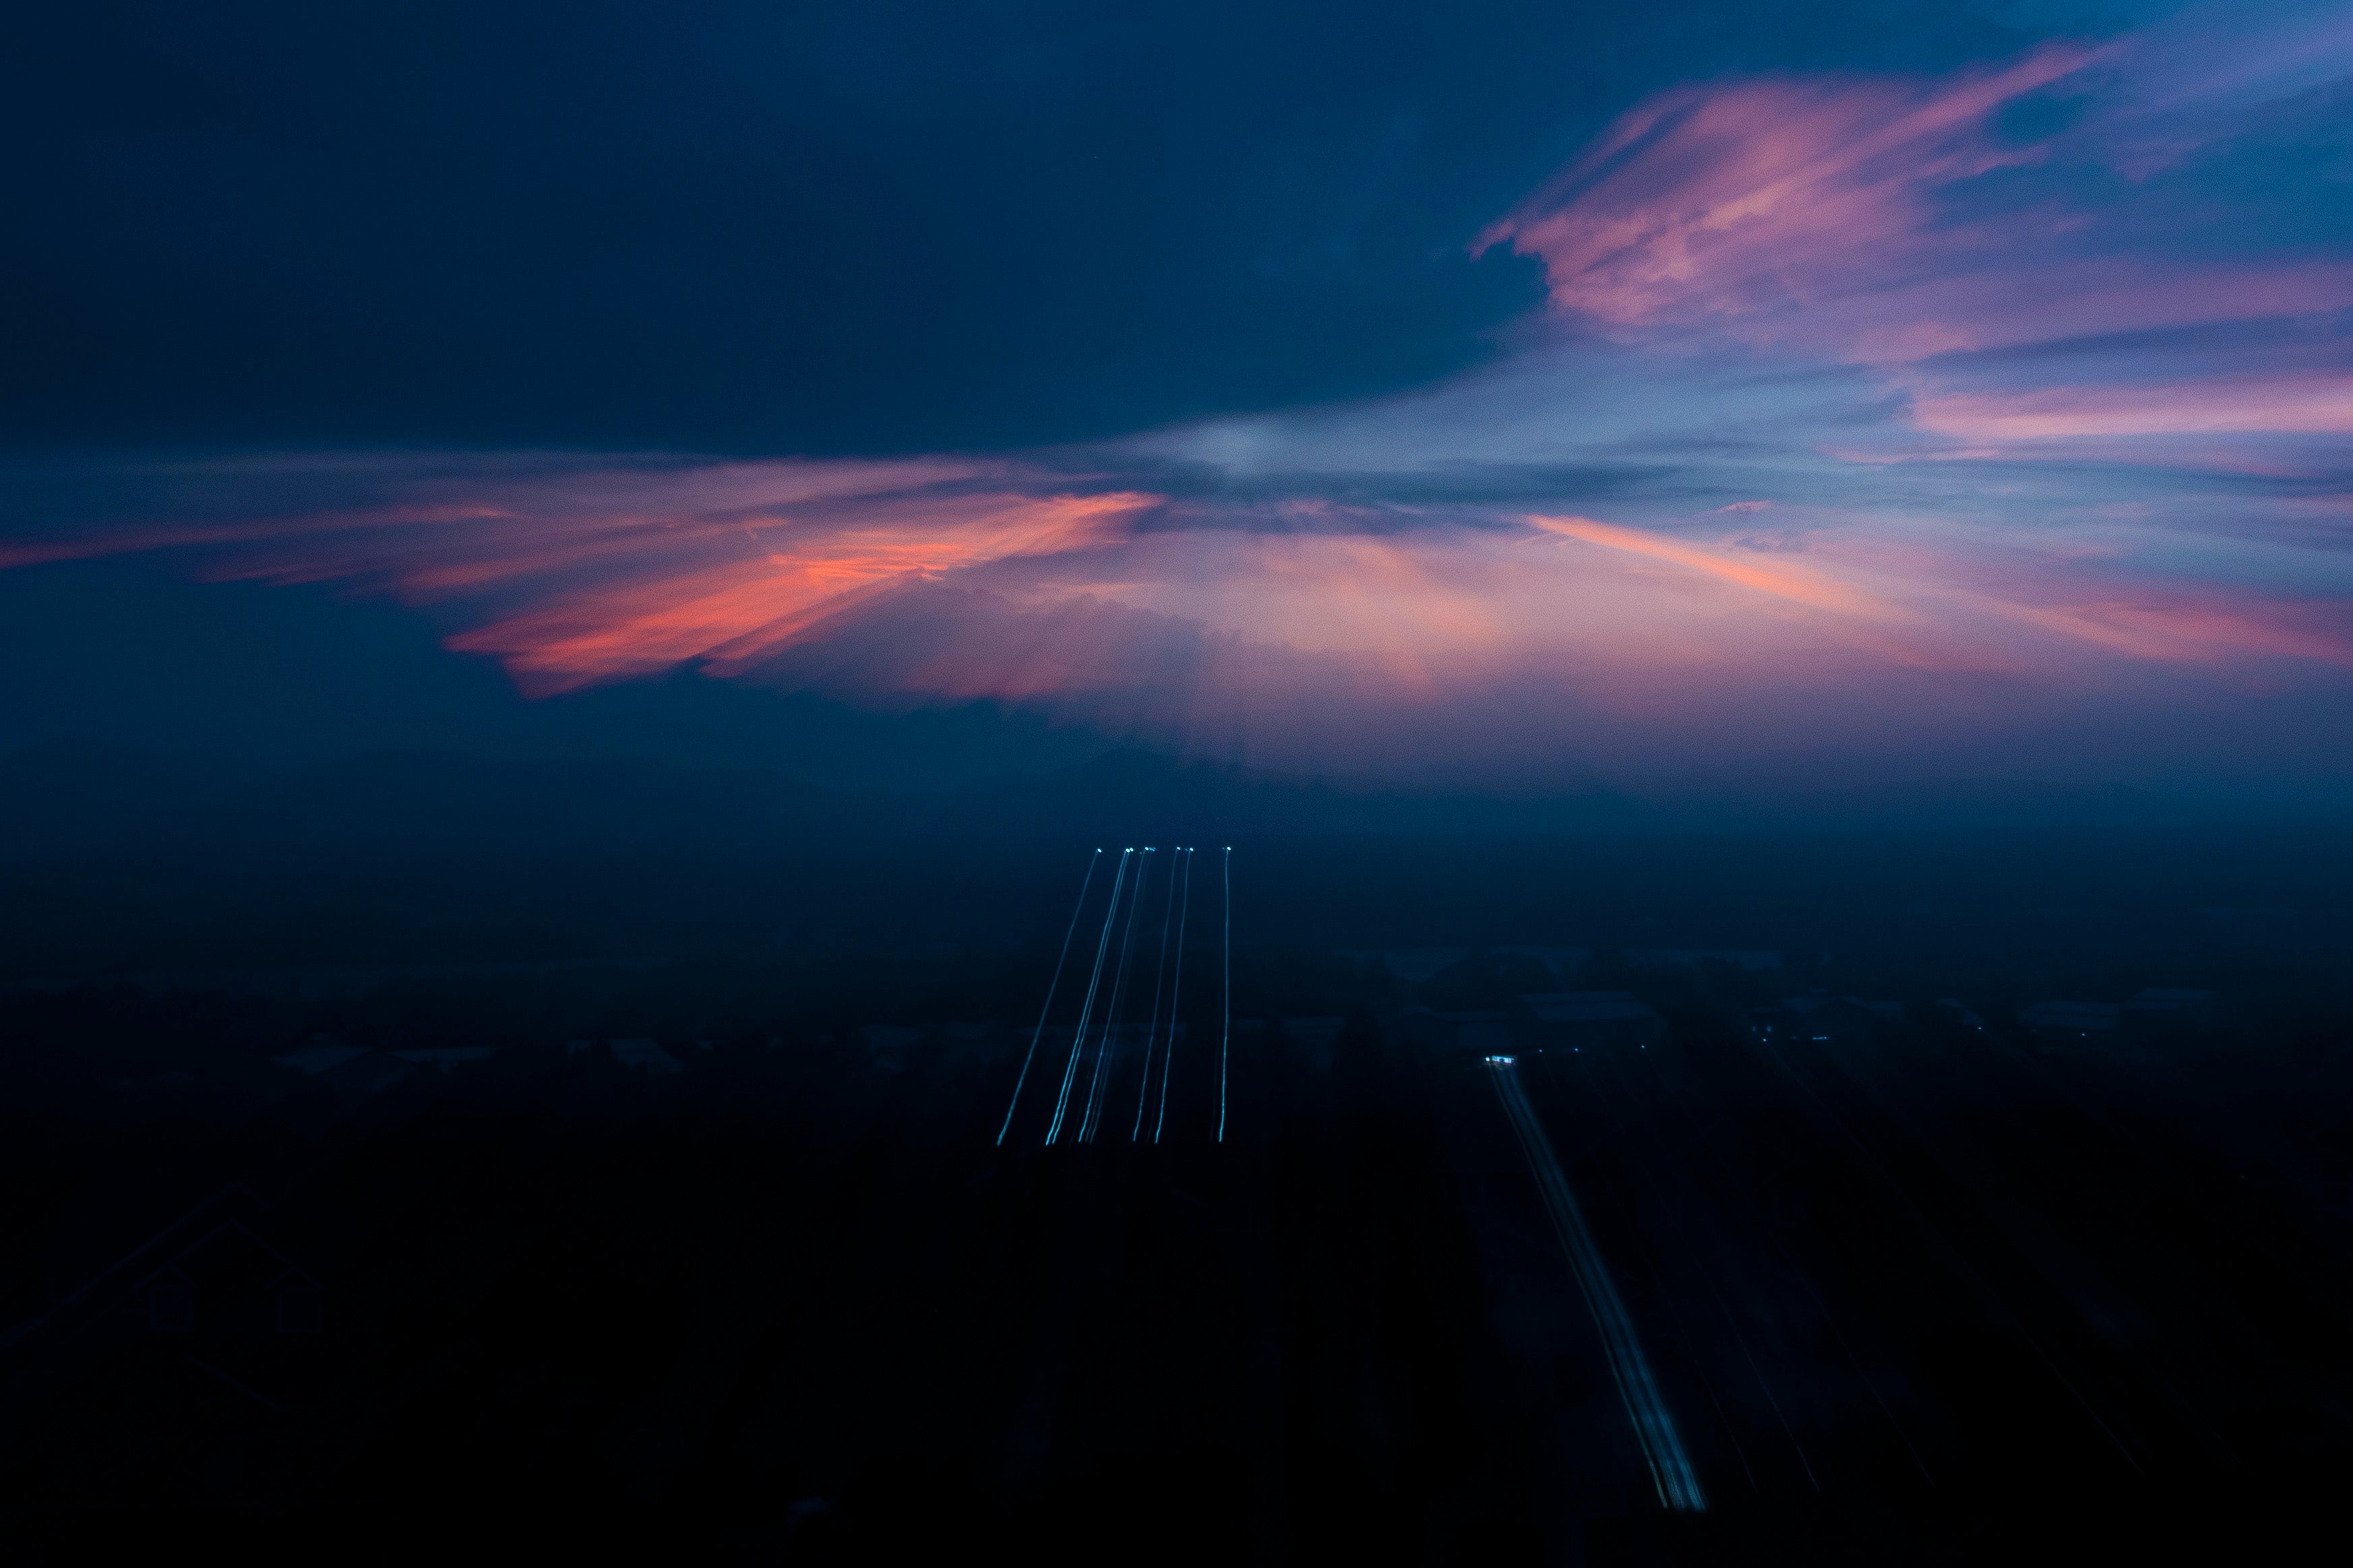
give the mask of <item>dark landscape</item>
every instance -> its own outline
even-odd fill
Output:
[[[460,1528],[521,1542],[820,1562],[1005,1553],[1407,1562],[1956,1561],[2053,1539],[2159,1545],[2185,1531],[2288,1533],[2316,1511],[2353,1443],[2342,1360],[2353,1237],[2346,835],[2310,827],[1300,837],[1229,818],[1234,882],[1228,1133],[1215,1137],[1226,974],[1214,889],[1196,884],[1165,1108],[1141,1114],[1134,1008],[1117,1039],[1101,1129],[1044,1147],[1050,1073],[1003,1125],[1091,844],[1060,836],[819,836],[784,802],[755,850],[547,838],[492,858],[463,835],[368,839],[314,782],[314,814],[227,815],[180,860],[21,858],[8,868],[5,1520],[25,1544],[299,1542],[323,1530],[410,1551]],[[1662,1514],[1596,1325],[1491,1079],[1511,1056],[1652,1366],[1707,1506]],[[2094,1033],[2034,1027],[2038,1002],[2121,1001],[2150,989],[2210,992],[2193,1018],[2110,1013]],[[1623,994],[1646,1016],[1631,1035],[1535,1016],[1557,994]],[[1137,760],[1083,798],[1149,822],[1166,770]],[[1066,981],[1040,1041],[1059,1072],[1080,1001]],[[744,787],[652,768],[628,773],[633,792]],[[1143,963],[1171,904],[1147,881]],[[19,789],[57,759],[18,759]]]

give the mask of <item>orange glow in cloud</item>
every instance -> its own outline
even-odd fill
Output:
[[[1531,516],[1526,521],[1547,532],[1676,564],[1754,591],[1841,615],[1891,618],[1901,614],[1893,606],[1846,584],[1800,567],[1748,561],[1647,532],[1603,523],[1584,518]]]
[[[576,594],[451,638],[451,647],[498,656],[526,689],[544,694],[702,658],[725,670],[789,645],[828,616],[896,584],[993,562],[1088,548],[1115,536],[1115,521],[1158,500],[1134,491],[1090,496],[960,497],[955,521],[872,521],[844,527],[776,531],[784,548],[695,570],[654,569],[623,584]]]
[[[1614,757],[1638,772],[1660,758],[1907,733],[1943,744],[1973,723],[1998,723],[2004,702],[2091,700],[2129,667],[2166,666],[2179,689],[2200,670],[2222,692],[2259,660],[2353,668],[2347,605],[2308,583],[2295,596],[2136,576],[2126,552],[2138,521],[2020,545],[2000,530],[1922,531],[1892,519],[1788,508],[1787,549],[1762,550],[1563,514],[1463,513],[1447,521],[1288,496],[1274,531],[1259,531],[1272,508],[1196,500],[1135,526],[1162,500],[1137,488],[1080,495],[1043,468],[954,477],[785,472],[772,491],[748,464],[737,471],[542,477],[483,487],[489,500],[465,512],[419,508],[322,515],[299,538],[283,522],[223,531],[206,576],[353,585],[433,605],[454,648],[500,658],[523,692],[539,697],[695,664],[714,675],[860,701],[1000,700],[1155,745],[1263,764],[1419,768],[1431,778],[1507,756],[1539,773],[1569,758]],[[1748,501],[1719,509],[1719,526],[1763,509]]]

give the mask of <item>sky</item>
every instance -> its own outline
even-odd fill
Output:
[[[463,710],[476,735],[621,690],[784,692],[881,715],[988,703],[1039,727],[1256,767],[1430,787],[1708,796],[1988,779],[2304,801],[2353,791],[2353,16],[2336,5],[1690,5],[1641,6],[694,5],[83,7],[16,24],[0,102],[22,149],[6,171],[0,393],[0,737],[398,742]]]

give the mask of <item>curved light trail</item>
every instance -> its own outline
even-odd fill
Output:
[[[1184,889],[1178,910],[1176,968],[1171,994],[1168,1040],[1163,1055],[1162,1083],[1155,1126],[1154,1142],[1159,1142],[1165,1123],[1169,1079],[1173,1068],[1174,1045],[1176,1034],[1183,971],[1183,956],[1187,921],[1189,910],[1189,888],[1194,849],[1188,847],[1185,850]]]
[[[1151,1071],[1159,1026],[1162,993],[1166,980],[1168,947],[1177,879],[1174,856],[1183,853],[1181,847],[1172,847],[1172,859],[1164,902],[1164,911],[1151,1018],[1147,1027],[1143,1069],[1140,1076],[1138,1102],[1130,1142],[1140,1142],[1142,1123],[1149,1099]]]
[[[1224,917],[1223,921],[1224,1013],[1220,1048],[1219,1096],[1219,1117],[1216,1142],[1222,1142],[1227,1122],[1229,1067],[1231,1022],[1230,995],[1230,862],[1231,846],[1226,846],[1223,852]]]
[[[1529,1163],[1601,1337],[1613,1375],[1662,1505],[1676,1511],[1704,1511],[1705,1499],[1669,1411],[1659,1392],[1633,1324],[1589,1233],[1564,1172],[1517,1075],[1514,1058],[1488,1057],[1491,1079]]]

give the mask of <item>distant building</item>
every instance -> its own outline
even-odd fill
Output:
[[[1516,1048],[1517,1038],[1508,1015],[1499,1011],[1441,1012],[1424,1007],[1414,1007],[1391,1015],[1388,1026],[1394,1036],[1409,1043],[1438,1050],[1482,1056],[1510,1052]]]
[[[1709,963],[1723,963],[1750,973],[1782,969],[1784,956],[1778,951],[1736,950],[1628,949],[1623,955],[1630,965],[1641,968],[1697,967]]]
[[[306,1048],[280,1056],[272,1059],[350,1102],[375,1093],[411,1075],[415,1066],[397,1056],[324,1040]]]
[[[1394,978],[1416,984],[1427,982],[1469,955],[1472,948],[1435,948],[1363,950],[1344,952],[1342,956],[1384,967]],[[1530,946],[1500,946],[1484,949],[1492,957],[1530,957],[1551,968],[1565,972],[1586,963],[1592,955],[1590,949]]]
[[[2062,1001],[2041,1002],[2021,1012],[2019,1020],[2039,1035],[2052,1038],[2129,1037],[2142,1039],[2197,1034],[2212,1026],[2219,1007],[2216,993],[2203,990],[2156,988],[2142,990],[2123,1004]]]
[[[653,1039],[641,1037],[609,1039],[607,1046],[614,1058],[624,1066],[657,1076],[682,1073],[682,1066]]]
[[[906,1026],[868,1025],[858,1029],[858,1037],[867,1048],[871,1063],[884,1072],[895,1073],[904,1070],[915,1048],[926,1039],[928,1030]]]
[[[944,1058],[950,1062],[967,1060],[987,1063],[1002,1059],[1013,1054],[1016,1045],[1012,1036],[1002,1024],[958,1021],[943,1026],[937,1033]]]
[[[297,1051],[279,1056],[272,1059],[279,1064],[290,1068],[306,1076],[314,1077],[370,1054],[365,1047],[324,1041]]]
[[[1642,1047],[1664,1038],[1667,1026],[1657,1011],[1627,992],[1574,992],[1524,994],[1520,999],[1534,1018],[1544,1047],[1574,1050]]]
[[[1973,1032],[1982,1032],[1985,1027],[1983,1019],[1956,998],[1940,998],[1930,1004],[1931,1008],[1941,1013],[1964,1029]]]
[[[478,1062],[488,1058],[493,1052],[494,1047],[480,1046],[467,1047],[441,1047],[411,1048],[394,1051],[391,1055],[401,1060],[418,1065],[436,1065],[442,1073],[448,1073],[452,1065]]]
[[[2114,1036],[2119,1028],[2123,1009],[2118,1004],[2054,1000],[2035,1004],[2020,1012],[2019,1021],[2038,1035],[2052,1038],[2082,1038]]]
[[[1895,1001],[1870,1001],[1852,995],[1817,993],[1782,998],[1778,1012],[1781,1034],[1802,1040],[1845,1044],[1870,1044],[1883,1026],[1903,1020],[1903,1004]]]

